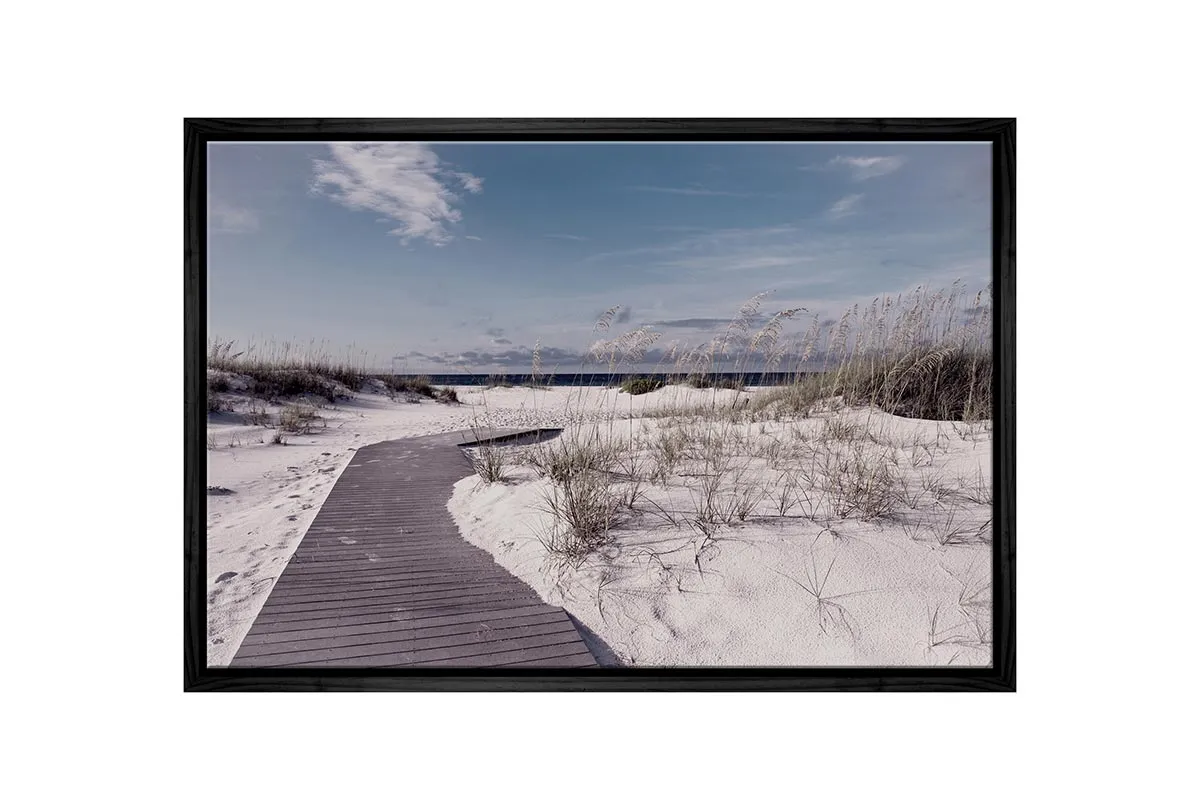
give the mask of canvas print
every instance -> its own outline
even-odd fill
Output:
[[[991,142],[617,142],[313,141],[207,143],[205,533],[207,660],[209,667],[380,668],[990,667],[992,663],[993,577],[992,146]]]

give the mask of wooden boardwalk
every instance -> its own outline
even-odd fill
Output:
[[[446,507],[454,483],[472,472],[462,447],[476,442],[474,434],[453,433],[383,442],[358,449],[332,490],[277,582],[230,665],[234,667],[593,667],[598,665],[566,611],[544,603],[530,587],[498,565],[489,554],[463,540]],[[491,434],[488,439],[516,439],[537,431],[504,431]]]

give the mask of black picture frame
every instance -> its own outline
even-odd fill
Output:
[[[211,119],[184,119],[184,464],[184,691],[541,691],[545,690],[774,691],[1016,691],[1016,547],[1015,543],[1016,409],[1015,341],[1016,123],[1014,118],[966,119]],[[993,423],[993,662],[990,668],[648,668],[567,670],[363,669],[288,669],[210,668],[206,664],[205,419],[207,145],[217,141],[296,141],[321,140],[590,140],[957,141],[991,142],[993,151],[994,418]]]

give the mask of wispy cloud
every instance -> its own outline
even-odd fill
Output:
[[[588,241],[590,240],[586,237],[570,234],[545,234],[544,238],[578,241]]]
[[[864,194],[859,193],[845,196],[835,202],[829,209],[829,214],[832,218],[836,219],[845,217],[855,213],[858,205],[864,196]]]
[[[857,181],[861,181],[895,172],[905,164],[905,158],[898,156],[877,156],[859,157],[837,156],[830,161],[830,165],[834,167],[844,166],[850,169],[852,178]]]
[[[377,212],[398,225],[388,233],[397,236],[405,246],[415,239],[424,239],[434,245],[445,245],[453,239],[446,226],[460,221],[463,214],[452,205],[460,199],[451,186],[473,194],[481,193],[483,179],[468,173],[451,170],[443,166],[437,155],[428,145],[409,143],[335,143],[329,145],[331,160],[314,160],[313,192],[324,195],[350,209]]]
[[[651,256],[670,256],[681,253],[699,253],[710,257],[716,251],[739,245],[777,238],[798,233],[800,228],[790,225],[774,225],[754,228],[725,228],[707,229],[695,227],[660,229],[678,231],[686,235],[663,244],[601,252],[587,257],[585,261],[595,261],[619,259],[635,259]]]
[[[477,194],[482,192],[483,179],[464,172],[455,172],[454,176],[462,185],[465,191],[473,194]]]
[[[483,241],[480,237],[472,235],[468,235],[464,237],[466,240],[477,241]]]
[[[815,261],[815,257],[796,253],[778,255],[770,253],[764,254],[756,251],[751,247],[738,252],[726,252],[713,255],[707,254],[688,256],[683,258],[666,260],[656,263],[662,267],[699,271],[733,272],[785,267],[794,267]],[[777,248],[766,248],[771,251]]]
[[[629,190],[645,192],[697,196],[747,197],[752,195],[744,192],[738,192],[708,189],[699,186],[677,187],[643,186],[631,186]]]
[[[258,215],[251,209],[233,206],[217,201],[210,201],[208,216],[208,228],[210,232],[234,234],[239,233],[252,233],[258,231],[259,227]]]

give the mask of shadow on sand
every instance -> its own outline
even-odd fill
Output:
[[[625,666],[612,648],[587,626],[569,611],[565,611],[600,666],[608,668],[621,668]]]

